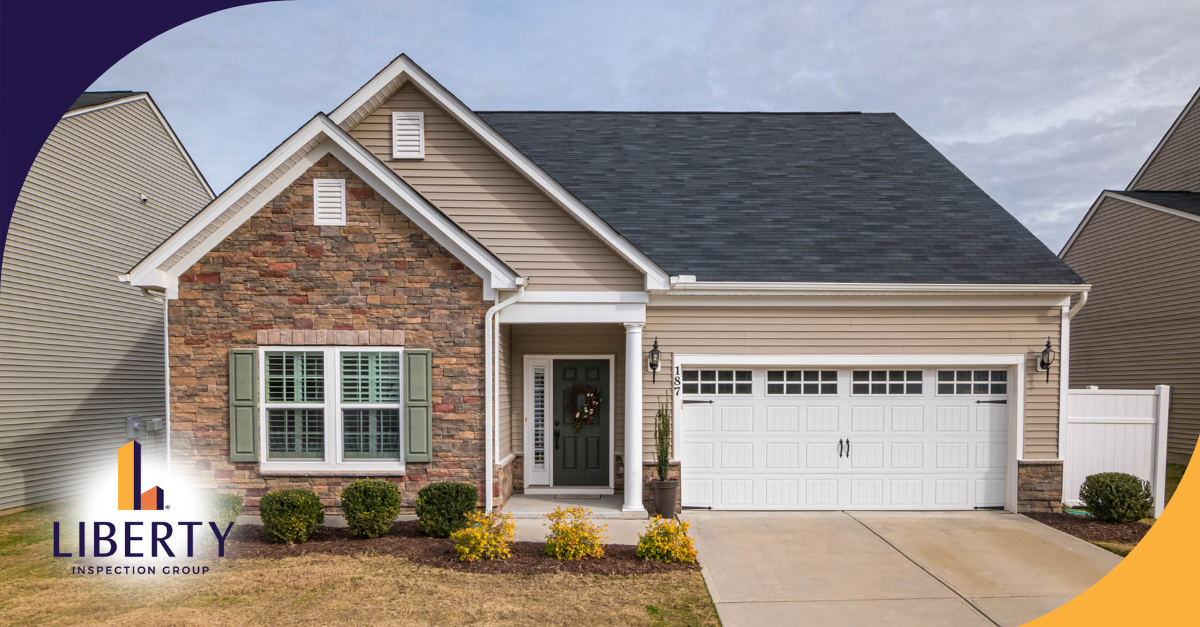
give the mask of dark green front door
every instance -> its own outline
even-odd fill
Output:
[[[609,394],[609,360],[554,360],[553,388],[555,393],[553,422],[553,483],[557,486],[609,486],[609,475],[611,400]],[[573,404],[577,412],[585,406],[585,392],[587,388],[596,389],[601,399],[591,425],[582,426],[576,434],[574,427],[574,414],[567,415],[568,398],[573,396]]]

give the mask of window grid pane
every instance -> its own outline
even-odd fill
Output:
[[[398,409],[349,409],[343,411],[343,423],[344,457],[348,459],[355,458],[398,458],[400,454],[400,422]]]
[[[347,352],[342,354],[341,375],[342,401],[346,403],[399,403],[400,361],[398,352]]]
[[[267,402],[280,403],[324,402],[323,353],[311,352],[269,352],[267,356],[267,374],[266,379]]]
[[[750,395],[753,393],[753,372],[749,370],[684,370],[683,375],[682,394]]]
[[[944,395],[1007,395],[1007,370],[979,370],[975,371],[957,370],[938,371],[937,379],[939,383],[937,387],[937,393]]]
[[[918,370],[870,371],[861,371],[853,371],[851,376],[852,382],[851,392],[855,395],[923,395],[923,371]]]
[[[767,370],[767,395],[838,395],[837,371],[797,370]]]
[[[269,458],[315,458],[320,459],[324,457],[324,411],[320,409],[268,409],[268,418]]]

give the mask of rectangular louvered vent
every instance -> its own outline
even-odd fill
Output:
[[[313,201],[314,207],[314,225],[336,225],[341,226],[346,224],[346,191],[344,179],[314,179],[313,183],[314,193]]]
[[[423,112],[392,111],[392,159],[424,159],[424,133]]]

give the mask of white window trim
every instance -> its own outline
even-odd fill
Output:
[[[259,391],[260,471],[268,473],[302,473],[311,472],[344,474],[379,473],[404,474],[405,428],[404,399],[403,346],[334,347],[330,346],[259,346],[258,382]],[[340,365],[342,352],[394,352],[399,354],[401,366],[399,395],[400,401],[396,403],[346,403],[346,407],[354,409],[397,408],[400,414],[400,458],[394,461],[346,460],[343,456],[343,433],[342,414],[343,404],[340,397]],[[324,366],[324,403],[271,403],[266,400],[266,355],[273,352],[318,352],[323,354]],[[269,454],[270,445],[267,414],[268,408],[322,408],[325,412],[324,445],[325,456],[323,460],[297,458],[291,459],[270,459]]]
[[[347,221],[346,196],[346,183],[345,179],[313,179],[313,215],[314,225],[319,226],[345,226]],[[320,183],[330,183],[332,182],[337,183],[340,189],[340,216],[337,220],[319,219],[317,212],[317,208],[319,203],[318,192]]]
[[[425,136],[424,115],[424,111],[413,111],[395,110],[391,112],[391,125],[389,139],[391,146],[392,159],[400,160],[425,159]],[[395,135],[398,116],[406,116],[416,114],[418,127],[418,150],[417,154],[398,152],[396,148]]]

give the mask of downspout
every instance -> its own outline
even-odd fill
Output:
[[[1057,445],[1057,456],[1060,460],[1065,458],[1065,451],[1068,445],[1067,422],[1067,415],[1069,404],[1070,367],[1070,322],[1077,313],[1087,303],[1089,292],[1085,291],[1080,294],[1079,301],[1073,306],[1062,306],[1059,353],[1060,376],[1059,385],[1059,419]]]
[[[498,425],[492,424],[499,410],[493,411],[493,402],[498,395],[497,391],[499,387],[498,371],[499,335],[493,328],[499,312],[520,300],[524,294],[527,278],[519,276],[516,282],[518,286],[517,292],[510,298],[498,303],[489,309],[485,316],[485,400],[486,404],[485,413],[485,511],[491,512],[493,508],[494,449],[498,449],[498,440],[495,435],[498,431]]]
[[[1080,299],[1069,311],[1068,316],[1068,320],[1072,320],[1078,312],[1088,301],[1089,291],[1085,291],[1080,294]]]
[[[165,455],[166,471],[168,475],[172,475],[171,454],[171,437],[170,402],[171,398],[170,389],[170,356],[169,333],[169,299],[165,293],[158,295],[144,287],[140,289],[143,296],[157,301],[160,297],[163,305],[164,372],[164,403]]]

